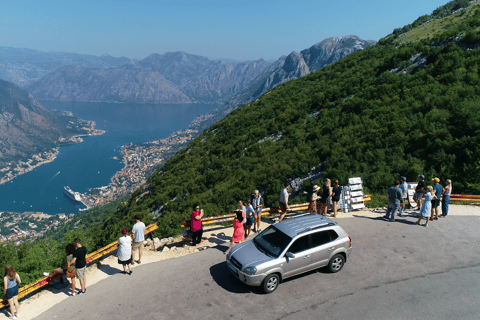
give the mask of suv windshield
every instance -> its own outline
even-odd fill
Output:
[[[270,226],[257,236],[255,237],[253,241],[257,247],[261,250],[266,251],[266,253],[272,256],[278,257],[283,251],[290,242],[293,239],[273,226]]]

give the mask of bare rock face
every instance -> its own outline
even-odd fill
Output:
[[[324,67],[331,64],[356,51],[364,49],[375,44],[375,41],[366,41],[361,39],[356,36],[344,36],[342,37],[335,37],[326,39],[299,53],[294,51],[287,56],[282,56],[273,64],[256,77],[247,88],[236,95],[227,103],[228,106],[235,107],[248,103],[256,99],[266,92],[271,90],[275,87],[288,81],[293,80],[319,70]]]

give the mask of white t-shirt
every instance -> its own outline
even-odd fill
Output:
[[[288,192],[285,188],[281,190],[279,201],[282,203],[287,204],[288,202]]]
[[[119,260],[123,261],[127,261],[132,255],[132,248],[131,244],[132,242],[131,237],[127,235],[128,236],[123,236],[119,238],[118,242],[119,246],[117,253],[117,256]]]
[[[135,235],[134,241],[137,242],[144,241],[145,239],[144,235],[145,233],[146,228],[144,223],[142,222],[138,222],[133,226],[132,231]]]

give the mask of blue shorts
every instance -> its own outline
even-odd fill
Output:
[[[17,285],[14,287],[6,290],[6,299],[9,300],[16,296],[18,296],[18,285]]]
[[[248,226],[252,226],[254,221],[253,217],[248,217],[250,218],[246,218],[246,225]]]

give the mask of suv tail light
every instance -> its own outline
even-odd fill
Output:
[[[352,245],[352,241],[351,237],[347,237],[349,238],[350,245],[349,246],[351,249]]]

